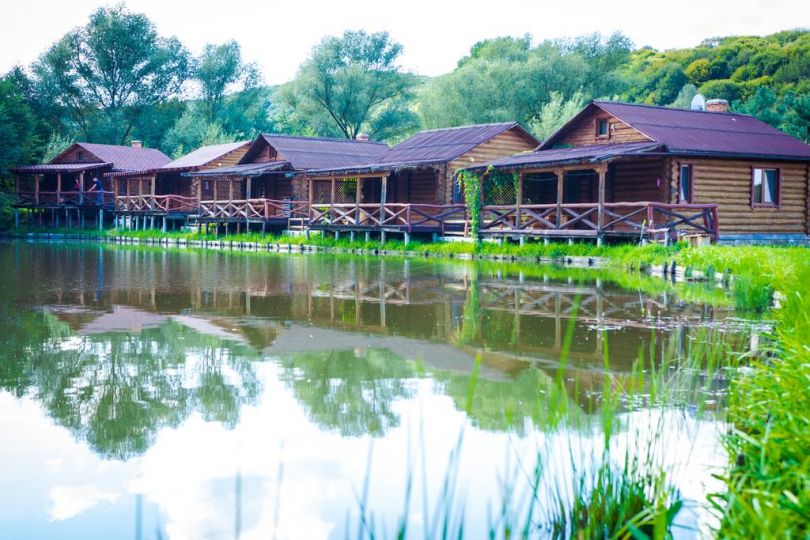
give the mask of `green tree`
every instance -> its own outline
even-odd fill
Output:
[[[402,52],[402,46],[392,40],[386,32],[372,33],[347,31],[340,37],[327,37],[314,48],[311,55],[300,68],[295,80],[288,85],[283,95],[294,112],[305,119],[312,118],[318,131],[336,132],[347,138],[355,138],[359,133],[372,127],[379,131],[413,123],[415,115],[406,108],[401,107],[401,99],[410,95],[415,77],[402,71],[397,62]],[[396,114],[389,113],[391,109],[397,110]]]
[[[201,55],[197,60],[194,69],[194,77],[200,87],[200,98],[202,112],[208,122],[221,121],[224,112],[226,96],[246,91],[259,85],[261,77],[258,67],[254,64],[244,62],[239,45],[234,39],[223,44],[206,44]]]
[[[587,103],[584,93],[579,89],[569,99],[565,99],[561,93],[552,91],[550,101],[544,105],[539,114],[530,124],[531,129],[537,138],[543,140],[547,138],[559,129],[583,108]]]
[[[225,132],[223,126],[218,120],[210,121],[204,120],[204,115],[199,113],[194,105],[188,107],[172,128],[166,133],[163,143],[164,150],[175,159],[202,146],[229,142],[233,142],[233,137]]]
[[[188,75],[189,61],[188,54],[177,38],[163,38],[158,35],[154,25],[145,15],[130,13],[122,3],[114,7],[100,8],[92,14],[87,25],[71,31],[50,48],[35,64],[33,68],[43,99],[48,99],[67,112],[71,120],[83,137],[104,142],[123,143],[127,140],[145,107],[161,103],[178,95]]]

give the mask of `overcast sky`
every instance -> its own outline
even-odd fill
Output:
[[[131,0],[126,3],[132,11],[145,12],[163,35],[175,35],[196,54],[205,43],[238,39],[245,57],[260,64],[266,81],[273,84],[288,81],[314,45],[325,35],[337,35],[348,29],[385,30],[404,45],[403,66],[416,73],[433,76],[450,71],[475,41],[498,36],[531,34],[537,40],[588,33],[622,31],[638,45],[649,45],[659,49],[694,46],[707,37],[747,34],[765,34],[801,26],[810,27],[810,0],[675,0],[664,3],[647,0],[575,0],[553,1],[507,0],[481,1],[403,0],[394,2],[382,0],[256,1],[199,0],[192,2],[173,0]],[[96,0],[44,0],[4,4],[0,30],[0,73],[17,64],[29,64],[72,27],[84,24],[92,10],[113,3]]]

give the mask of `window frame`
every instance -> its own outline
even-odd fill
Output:
[[[781,169],[778,167],[765,165],[761,166],[752,166],[750,168],[750,199],[752,208],[768,208],[777,209],[782,207],[782,180]],[[763,189],[767,180],[766,171],[774,171],[776,178],[775,194],[774,192],[775,201],[771,202],[764,202],[764,196],[762,201],[755,201],[755,177],[757,169],[763,171]]]
[[[596,139],[610,139],[610,128],[609,117],[603,116],[601,117],[596,117],[594,123],[594,133]],[[605,134],[600,134],[600,126],[602,122],[605,122],[606,130]]]
[[[694,167],[692,163],[688,162],[678,162],[677,194],[677,200],[678,204],[694,204]],[[683,200],[682,195],[682,171],[684,167],[688,167],[689,171],[688,186],[688,196],[687,200]]]

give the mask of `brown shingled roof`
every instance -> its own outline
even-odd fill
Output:
[[[390,149],[387,144],[381,142],[318,137],[308,137],[265,133],[260,137],[278,151],[291,165],[294,170],[305,170],[349,166],[359,164],[371,159],[377,158]],[[250,149],[243,160],[248,160],[251,153]],[[257,140],[252,145],[256,145],[261,141]]]
[[[670,153],[711,155],[723,157],[751,157],[797,159],[801,160],[810,159],[810,146],[750,115],[702,111],[606,101],[594,101],[541,145],[540,149],[552,149],[568,126],[595,108],[605,111],[642,133],[654,141],[665,145]]]
[[[347,173],[369,171],[388,170],[399,168],[450,162],[485,142],[508,130],[517,129],[528,139],[536,145],[540,143],[517,122],[505,122],[503,123],[483,124],[426,130],[420,132],[392,148],[380,156],[358,165],[340,168],[324,169],[318,172],[340,172]]]
[[[49,162],[53,164],[60,162],[60,158],[78,145],[102,161],[113,164],[113,170],[140,170],[160,167],[169,162],[170,158],[157,149],[92,143],[76,142],[62,153]]]
[[[250,144],[250,141],[236,142],[203,146],[185,155],[162,166],[161,169],[185,169],[204,166],[233,151]]]

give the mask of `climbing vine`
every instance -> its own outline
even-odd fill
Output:
[[[469,214],[470,222],[470,235],[477,243],[479,239],[478,235],[480,226],[481,216],[481,195],[480,193],[481,181],[480,177],[476,174],[466,170],[462,170],[458,172],[457,179],[459,183],[459,187],[462,191],[465,205]]]

